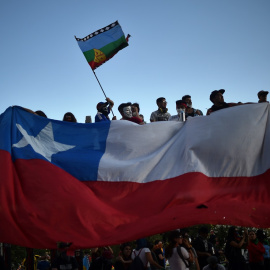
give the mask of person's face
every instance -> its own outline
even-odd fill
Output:
[[[129,257],[131,254],[131,247],[130,246],[126,246],[123,251],[123,254],[127,257]]]
[[[224,99],[222,93],[218,92],[215,96],[214,101],[214,103],[218,103],[219,104],[224,103]]]
[[[65,118],[66,120],[64,121],[72,122],[72,117],[69,115],[68,114]]]
[[[123,113],[126,118],[131,118],[132,116],[132,111],[131,106],[128,106],[123,108]]]
[[[101,109],[102,111],[106,111],[107,113],[108,109],[107,105],[104,105]]]
[[[163,247],[163,243],[161,241],[158,243],[158,247],[161,248]]]
[[[260,95],[259,100],[261,102],[266,102],[267,100],[267,95]]]
[[[189,244],[188,239],[184,238],[183,239],[182,241],[184,246],[188,246]]]
[[[163,99],[162,101],[158,103],[158,107],[160,108],[164,108],[165,109],[167,105],[167,103],[166,99]]]
[[[183,242],[183,238],[184,237],[180,236],[179,237],[175,239],[178,244],[181,245]]]
[[[184,101],[186,102],[188,107],[191,107],[192,106],[192,102],[191,98],[186,98]]]
[[[249,237],[250,240],[255,240],[256,238],[256,234],[253,232],[249,232],[248,236],[249,234]]]

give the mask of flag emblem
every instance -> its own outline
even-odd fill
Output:
[[[106,55],[101,51],[97,49],[94,49],[95,55],[94,62],[99,64],[100,63],[105,62],[106,60]]]

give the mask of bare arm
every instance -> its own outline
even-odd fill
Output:
[[[155,267],[159,269],[163,269],[162,265],[161,267],[157,262],[155,262],[150,252],[146,252],[145,255],[148,262],[151,262],[149,263],[155,266]]]
[[[114,105],[114,102],[109,98],[107,96],[106,101],[109,103],[110,107],[111,109]]]
[[[209,257],[212,255],[210,253],[206,252],[196,251],[198,256],[203,257]]]
[[[237,248],[241,248],[243,245],[245,241],[245,233],[244,235],[240,242],[238,243],[234,241],[232,241],[231,240],[230,245]]]
[[[199,265],[198,260],[199,259],[195,258],[196,269],[199,270],[200,270],[200,266]]]

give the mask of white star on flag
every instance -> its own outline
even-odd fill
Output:
[[[51,158],[53,154],[60,152],[66,151],[75,147],[75,146],[63,144],[55,141],[54,140],[52,125],[50,121],[40,132],[36,137],[32,136],[29,135],[26,131],[20,124],[16,124],[17,127],[21,133],[22,133],[23,137],[18,143],[14,144],[13,143],[13,147],[22,148],[28,145],[28,144],[32,146],[33,150],[37,153],[41,155],[51,162]]]

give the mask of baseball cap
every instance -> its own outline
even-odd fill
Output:
[[[102,107],[107,105],[109,103],[105,102],[99,102],[96,107],[97,109],[98,110],[102,108]]]
[[[267,91],[262,90],[260,91],[259,91],[257,95],[258,95],[258,99],[260,96],[264,96],[268,95],[269,92]]]

